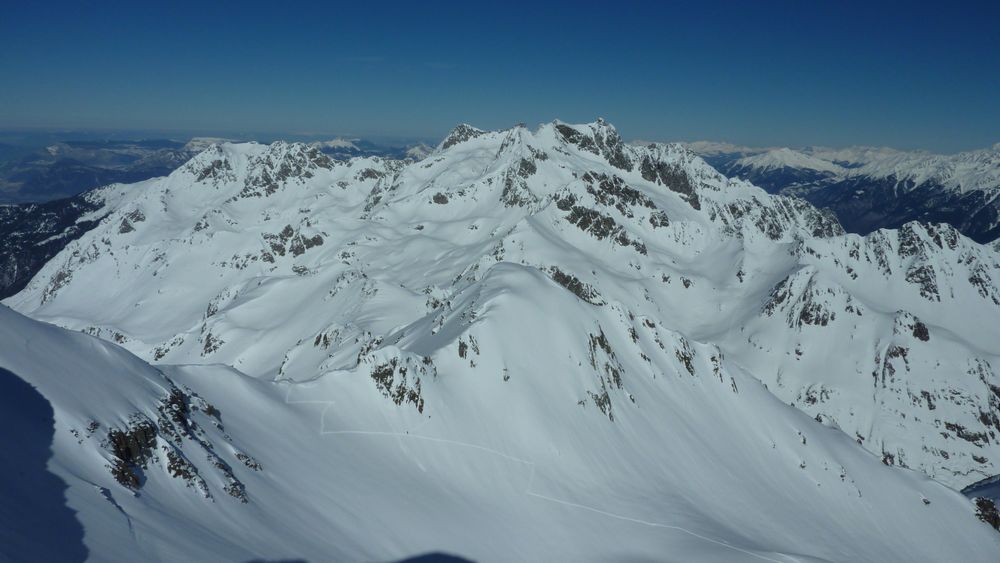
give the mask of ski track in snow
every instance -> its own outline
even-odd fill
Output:
[[[533,461],[524,459],[481,445],[454,440],[401,432],[354,430],[325,430],[325,413],[336,401],[311,400],[290,400],[289,397],[294,386],[290,385],[286,393],[285,404],[314,404],[325,405],[320,415],[319,435],[347,435],[391,437],[412,439],[463,447],[478,450],[526,465],[530,468],[528,484],[524,491],[525,495],[562,505],[587,511],[619,520],[650,527],[679,531],[694,537],[761,560],[776,563],[785,563],[789,561],[800,563],[798,559],[783,554],[784,560],[774,559],[730,544],[724,541],[702,535],[680,526],[644,520],[603,510],[593,507],[544,495],[531,491],[537,464]],[[427,470],[421,465],[421,470]]]

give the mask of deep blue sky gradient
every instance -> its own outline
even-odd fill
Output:
[[[605,117],[626,137],[659,140],[713,139],[755,145],[862,144],[953,151],[983,147],[1000,141],[1000,2],[829,2],[825,1],[663,2],[352,2],[12,2],[0,9],[0,128],[29,127],[151,129],[210,132],[255,131],[439,138],[460,121],[488,128],[561,119],[573,122]]]

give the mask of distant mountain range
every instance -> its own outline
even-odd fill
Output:
[[[130,183],[168,174],[197,153],[181,142],[166,140],[147,141],[71,141],[55,143],[27,154],[12,152],[7,160],[0,162],[0,202],[42,202],[76,195],[87,190],[114,183]]]
[[[747,180],[771,192],[802,197],[817,206],[832,209],[847,232],[866,234],[881,228],[897,228],[911,221],[950,224],[977,242],[991,242],[1000,237],[1000,143],[990,148],[951,155],[941,155],[918,151],[908,152],[888,148],[856,147],[833,149],[820,147],[790,148],[752,148],[724,143],[696,142],[685,145],[726,175]]]
[[[0,203],[36,203],[74,196],[88,190],[114,183],[132,183],[168,174],[213,143],[235,140],[212,137],[196,137],[186,142],[165,139],[155,140],[75,140],[52,142],[41,148],[26,148],[8,144],[0,145]],[[345,159],[362,156],[379,156],[393,158],[422,158],[431,149],[423,144],[392,145],[354,138],[350,139],[339,138],[311,143],[333,159]]]

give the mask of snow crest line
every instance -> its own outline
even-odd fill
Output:
[[[593,507],[544,495],[531,491],[537,466],[535,462],[517,457],[485,446],[454,440],[403,432],[352,430],[324,430],[326,410],[335,405],[335,401],[310,400],[289,400],[292,388],[291,384],[286,391],[285,404],[321,404],[325,406],[320,416],[319,435],[352,435],[406,438],[463,447],[483,451],[519,463],[527,465],[530,469],[528,484],[524,492],[528,496],[558,504],[591,512],[612,518],[645,526],[679,531],[694,537],[761,560],[773,563],[786,563],[786,561],[771,558],[730,544],[724,541],[702,535],[680,526],[643,520],[606,511]],[[783,554],[788,561],[799,562],[795,558]]]

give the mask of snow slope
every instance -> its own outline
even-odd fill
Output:
[[[885,466],[842,434],[783,404],[743,371],[660,327],[655,332],[668,346],[689,346],[701,354],[688,372],[671,354],[651,352],[656,378],[613,329],[628,321],[613,310],[583,303],[535,270],[512,264],[499,264],[457,300],[455,309],[436,334],[418,333],[364,359],[358,366],[303,383],[279,383],[250,378],[223,366],[151,367],[115,345],[31,320],[0,307],[0,366],[34,386],[55,411],[50,471],[67,484],[66,501],[84,527],[82,544],[94,560],[245,560],[255,558],[303,558],[311,560],[383,560],[440,550],[484,561],[547,560],[762,560],[766,561],[939,560],[989,561],[1000,547],[1000,536],[974,518],[972,505],[958,493],[915,472]],[[140,486],[128,489],[109,470],[119,462],[109,436],[118,429],[135,436],[144,423],[156,429]],[[411,350],[427,353],[436,375],[423,374],[420,406],[385,398],[369,376],[396,359],[395,377],[404,363],[416,373],[423,364]],[[578,406],[565,397],[581,396],[603,378],[615,394],[630,392],[637,402],[615,410],[614,423],[593,405]],[[613,387],[612,378],[586,364],[593,355],[622,369],[623,390]],[[12,553],[6,541],[0,551],[16,559],[37,557],[39,546]],[[471,306],[483,309],[475,322],[468,322]],[[582,321],[573,327],[563,324],[568,313]],[[240,483],[241,498],[229,493],[233,481]],[[535,315],[539,322],[526,326],[523,317]],[[460,355],[461,342],[478,342]],[[4,412],[16,412],[20,405],[7,403]],[[546,353],[555,345],[567,355]],[[188,465],[174,464],[171,451]]]
[[[204,395],[224,413],[247,412],[237,426],[261,433],[259,411],[290,448],[256,447],[252,454],[266,468],[302,462],[301,483],[352,483],[356,491],[287,495],[324,518],[338,505],[346,557],[386,559],[438,548],[485,560],[558,559],[568,548],[584,559],[743,558],[732,546],[777,560],[798,559],[952,559],[956,549],[996,548],[975,519],[936,515],[942,504],[972,514],[971,504],[914,472],[885,466],[903,464],[958,488],[1000,472],[998,347],[1000,256],[946,227],[916,225],[863,237],[844,235],[835,220],[798,199],[772,196],[745,182],[727,179],[679,145],[626,146],[609,124],[601,122],[488,132],[462,125],[421,162],[365,158],[334,162],[313,147],[288,143],[214,145],[170,176],[108,194],[112,214],[53,259],[9,305],[25,314],[112,340],[154,364],[231,365],[249,378],[220,367],[162,368],[170,376]],[[494,531],[443,540],[435,530],[474,521]],[[380,502],[358,529],[346,523],[374,498]],[[234,389],[256,389],[263,395],[251,409]],[[442,521],[417,515],[419,506],[441,507]],[[372,540],[378,521],[389,524],[389,540]],[[267,537],[247,548],[260,555],[274,540]],[[297,443],[308,411],[315,427]],[[237,474],[253,504],[254,482]]]

